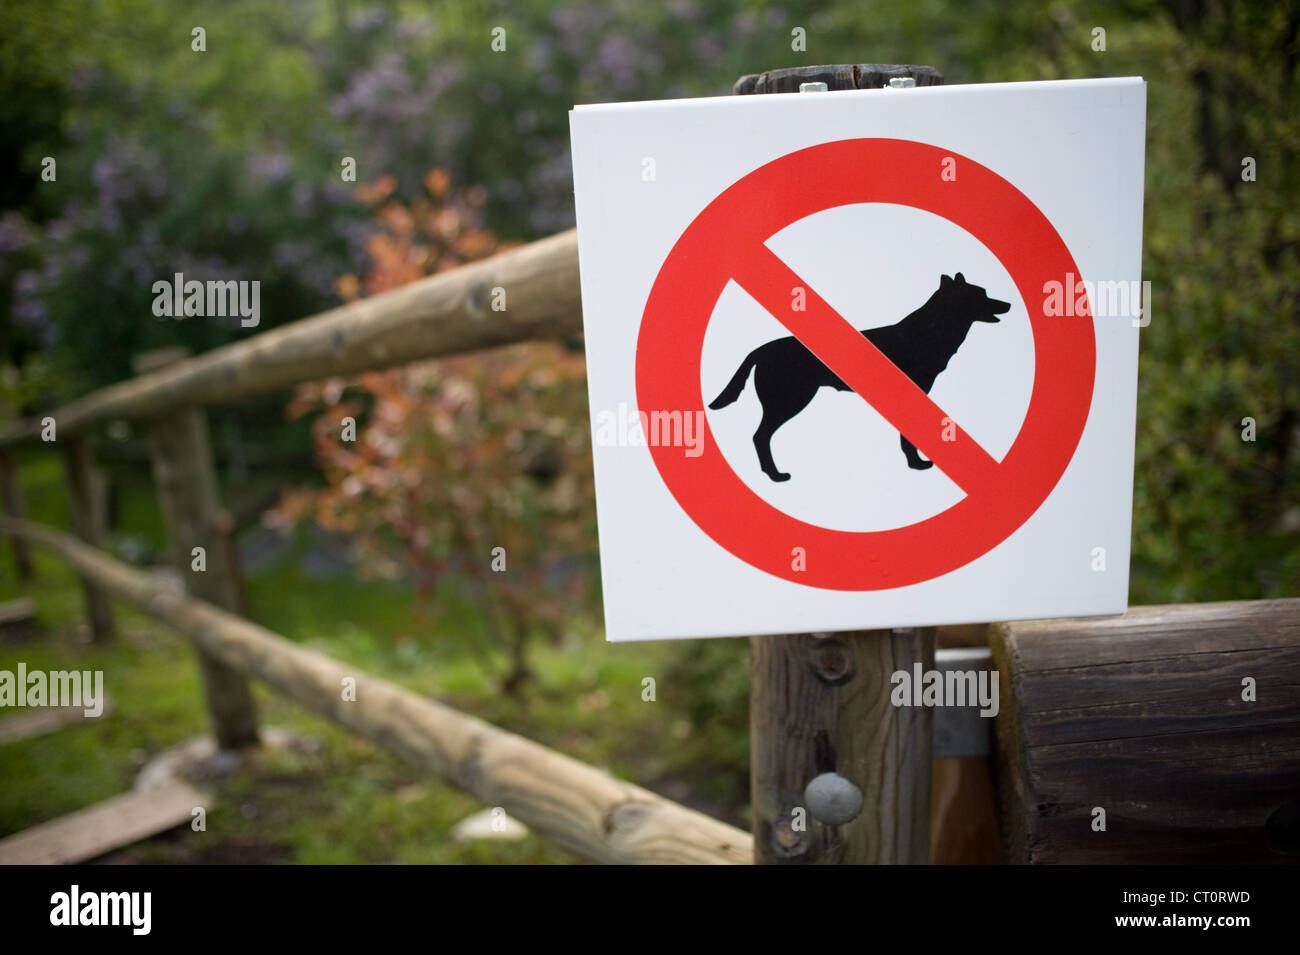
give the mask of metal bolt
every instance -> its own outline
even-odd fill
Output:
[[[910,77],[894,77],[889,79],[888,87],[894,89],[916,88],[916,82],[914,78]]]
[[[855,819],[862,811],[864,799],[861,789],[848,779],[834,772],[826,772],[817,776],[808,783],[804,792],[805,803],[810,813],[819,821],[827,825],[843,825]]]
[[[824,92],[828,91],[828,85],[824,82],[806,82],[800,84],[799,93],[814,92]]]

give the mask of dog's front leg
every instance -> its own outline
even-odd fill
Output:
[[[933,462],[922,458],[914,444],[909,441],[906,437],[900,434],[900,443],[910,468],[918,470],[924,470],[933,467]]]

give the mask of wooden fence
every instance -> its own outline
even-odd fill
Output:
[[[238,604],[229,569],[221,562],[220,503],[202,409],[304,382],[538,338],[581,332],[576,234],[571,231],[194,357],[154,356],[130,379],[0,434],[0,482],[6,514],[0,525],[15,547],[21,576],[31,577],[30,543],[49,548],[70,563],[81,576],[94,639],[111,639],[114,625],[108,597],[128,602],[191,638],[197,650],[215,735],[222,746],[237,747],[257,742],[257,720],[246,678],[253,677],[511,815],[588,858],[604,862],[747,863],[754,855],[748,834],[470,716],[298,646],[224,609]],[[149,424],[155,477],[171,544],[189,595],[174,592],[103,553],[102,509],[93,498],[94,473],[87,434],[92,427],[123,418],[142,418]],[[53,422],[53,445],[63,453],[75,536],[23,520],[12,446],[36,439]],[[508,288],[509,311],[489,312],[488,303],[494,287]],[[191,547],[205,546],[208,569],[203,574],[189,571]],[[342,700],[343,678],[356,680],[356,701]]]
[[[178,630],[208,656],[237,673],[259,678],[278,691],[493,806],[500,806],[529,826],[588,858],[604,862],[742,863],[753,857],[749,835],[523,738],[295,644],[247,620],[179,592],[62,532],[10,518],[0,518],[0,528],[52,550],[107,592]],[[355,699],[343,699],[344,680],[355,680]]]
[[[249,746],[259,739],[249,680],[254,677],[594,860],[616,862],[926,861],[929,845],[930,713],[888,708],[888,674],[903,661],[933,662],[935,632],[754,638],[753,740],[754,837],[479,720],[295,645],[240,617],[238,580],[208,442],[204,409],[311,381],[534,339],[578,334],[582,330],[576,234],[571,231],[193,357],[161,356],[137,368],[139,375],[0,433],[0,529],[13,543],[20,576],[32,574],[28,543],[51,549],[77,569],[95,640],[112,637],[111,597],[134,605],[189,637],[198,652],[214,734],[225,747]],[[995,744],[1005,857],[1012,861],[1263,860],[1300,849],[1300,599],[1138,609],[1118,618],[1000,624],[991,633],[1002,701]],[[168,532],[188,594],[169,591],[101,551],[104,532],[88,438],[91,429],[125,417],[148,421],[153,468]],[[818,768],[812,742],[817,736],[863,742],[841,746],[836,773],[866,781],[864,810],[851,827],[813,820],[805,833],[781,821]],[[53,444],[63,455],[75,536],[24,521],[12,446],[38,440]],[[929,68],[864,65],[803,70],[787,82],[761,76],[739,92],[779,91],[797,80],[824,80],[833,90],[877,76],[913,75],[927,83],[941,81]],[[209,571],[191,574],[188,559],[193,546],[205,547]],[[356,702],[343,701],[340,690],[345,677],[356,679]],[[507,290],[508,310],[489,310],[495,288]],[[1248,678],[1259,695],[1242,696]],[[1098,808],[1110,819],[1097,829]]]

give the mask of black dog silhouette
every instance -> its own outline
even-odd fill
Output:
[[[1011,304],[988,297],[984,288],[967,283],[960,271],[954,278],[943,274],[938,289],[922,306],[894,325],[865,330],[861,333],[927,394],[965,339],[974,321],[996,323]],[[751,371],[755,369],[755,389],[764,413],[753,440],[762,470],[774,481],[788,481],[790,474],[777,470],[769,445],[776,430],[804,409],[822,386],[849,391],[849,387],[794,336],[769,341],[749,354],[720,395],[708,406],[715,411],[730,405],[741,395]],[[933,466],[904,435],[899,438],[910,468],[922,470]]]

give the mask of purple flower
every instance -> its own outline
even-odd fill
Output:
[[[11,210],[0,217],[0,254],[8,255],[18,251],[32,242],[32,232],[31,227],[20,213]]]
[[[430,35],[436,31],[436,20],[432,18],[413,16],[411,17],[403,17],[398,23],[393,34],[400,39],[411,39]]]
[[[694,45],[695,54],[698,59],[706,63],[711,63],[720,58],[724,51],[724,47],[709,33],[696,38]]]
[[[295,217],[301,218],[306,216],[311,210],[313,196],[312,183],[305,181],[297,181],[291,191],[292,211]]]
[[[621,34],[613,33],[607,35],[601,43],[597,53],[597,62],[606,72],[612,88],[616,90],[627,90],[633,88],[637,83],[638,72],[636,64],[641,59],[637,45]]]
[[[531,109],[524,109],[517,112],[515,118],[515,128],[521,133],[528,133],[536,129],[539,123],[539,118],[537,112]]]
[[[695,19],[699,14],[699,6],[692,0],[671,0],[667,5],[668,12],[674,17],[680,19]]]
[[[348,21],[350,28],[355,31],[362,32],[382,24],[386,19],[386,11],[380,7],[366,7],[351,14]]]
[[[255,177],[266,182],[277,182],[285,178],[290,173],[290,162],[288,156],[282,152],[256,154],[249,158],[248,163],[249,172]]]
[[[40,278],[34,270],[25,269],[16,276],[14,285],[15,293],[21,297],[29,297],[37,294],[40,286]]]

